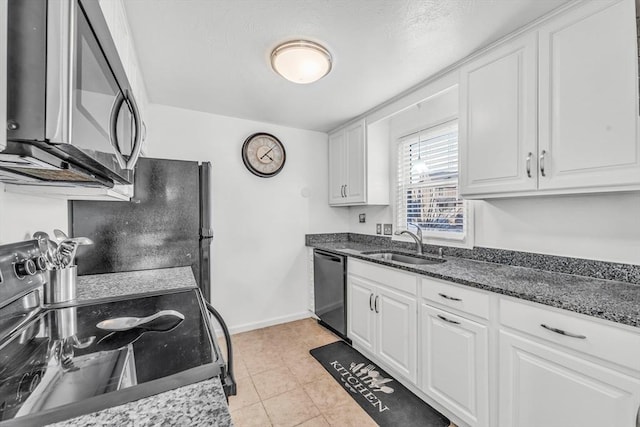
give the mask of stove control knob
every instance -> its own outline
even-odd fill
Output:
[[[20,276],[31,276],[36,274],[37,270],[35,262],[31,259],[29,259],[15,265],[16,273]]]
[[[37,270],[42,271],[46,271],[47,269],[47,263],[45,257],[41,255],[36,258],[35,257],[35,262]]]

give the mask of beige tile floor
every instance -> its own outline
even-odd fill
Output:
[[[324,426],[357,427],[378,426],[369,416],[315,359],[309,354],[309,350],[339,340],[336,336],[321,326],[312,318],[296,321],[231,336],[234,347],[235,376],[237,383],[237,395],[229,398],[229,405],[232,419],[236,427],[319,427]]]
[[[233,421],[236,427],[256,426],[261,427],[277,426],[288,427],[298,426],[311,427],[321,426],[362,427],[377,425],[367,414],[310,354],[308,350],[339,340],[336,336],[317,324],[312,318],[293,322],[244,333],[233,335],[235,373],[238,389],[237,396],[230,397],[229,404]]]

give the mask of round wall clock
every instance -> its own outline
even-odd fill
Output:
[[[258,176],[266,178],[277,175],[283,168],[286,158],[286,154],[283,144],[273,135],[266,133],[255,133],[247,138],[242,147],[242,158],[245,165],[249,171]]]

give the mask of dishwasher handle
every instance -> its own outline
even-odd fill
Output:
[[[314,256],[326,260],[339,263],[343,263],[345,259],[339,256],[328,253],[315,250],[314,252]]]

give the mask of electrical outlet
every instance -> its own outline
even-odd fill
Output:
[[[382,233],[382,224],[378,223],[377,225],[376,223],[376,234],[381,235]]]
[[[392,235],[392,224],[384,224],[384,235]]]
[[[359,213],[359,223],[366,223],[366,215],[365,213],[361,213],[360,215]]]

